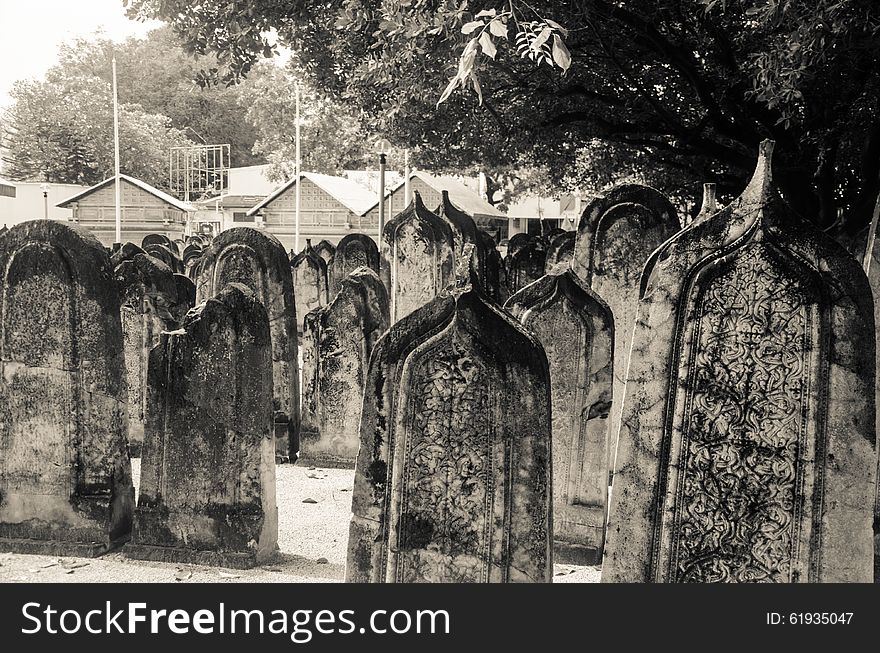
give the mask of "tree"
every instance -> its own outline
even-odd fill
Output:
[[[278,182],[293,177],[295,156],[295,101],[296,85],[300,84],[301,100],[301,133],[303,169],[328,174],[338,174],[347,169],[360,168],[368,163],[370,136],[357,115],[325,95],[319,93],[294,75],[271,64],[264,64],[256,67],[245,84],[246,94],[254,98],[247,112],[247,118],[255,127],[257,138],[253,150],[255,154],[264,157],[271,163],[270,176]]]
[[[784,195],[800,212],[824,227],[832,227],[840,210],[850,233],[865,226],[880,185],[880,65],[880,7],[872,0],[621,0],[547,1],[536,10],[520,0],[429,0],[416,2],[349,0],[125,0],[134,15],[165,18],[193,51],[226,53],[213,77],[231,82],[246,74],[258,59],[272,53],[266,34],[274,28],[282,42],[295,48],[299,68],[317,87],[378,120],[387,137],[403,144],[421,145],[425,154],[450,167],[474,165],[545,168],[558,188],[584,183],[592,167],[584,164],[583,152],[600,152],[609,163],[604,172],[608,178],[638,176],[667,191],[696,193],[701,181],[716,181],[722,194],[739,192],[753,166],[758,143],[768,137],[777,141],[776,174]],[[491,34],[492,47],[472,43],[477,31],[466,26],[508,12],[507,35]],[[480,95],[455,91],[438,107],[443,91],[460,72],[472,89],[479,83]],[[558,36],[572,61],[552,55]],[[550,33],[537,51],[529,46],[549,27]]]
[[[92,185],[112,175],[114,168],[112,93],[110,85],[98,77],[70,76],[57,69],[50,72],[45,81],[15,83],[11,95],[14,103],[7,116],[3,140],[6,174],[13,179]],[[170,147],[191,143],[181,131],[171,127],[168,117],[147,113],[137,104],[121,104],[119,113],[120,147],[120,168],[125,172],[159,187],[168,187],[168,152]]]
[[[204,144],[229,144],[232,165],[243,166],[265,163],[265,159],[252,152],[257,135],[254,125],[245,118],[253,97],[248,84],[229,88],[222,86],[200,86],[197,82],[202,69],[218,65],[214,57],[195,57],[185,51],[179,39],[169,27],[163,27],[150,31],[145,38],[130,38],[120,43],[104,38],[79,39],[60,48],[57,69],[67,75],[97,77],[109,84],[111,80],[111,60],[115,54],[117,60],[118,82],[120,102],[139,104],[149,113],[167,116],[174,127],[184,132],[191,141]]]

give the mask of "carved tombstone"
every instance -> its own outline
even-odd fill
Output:
[[[161,261],[144,253],[137,253],[131,259],[121,261],[113,271],[120,295],[124,353],[128,394],[128,434],[130,455],[140,457],[144,434],[144,423],[146,411],[147,365],[150,350],[157,344],[162,331],[176,329],[176,320],[172,312],[177,303],[177,289],[172,270]]]
[[[551,381],[552,417],[554,544],[558,561],[591,565],[600,564],[604,543],[608,488],[608,418],[611,405],[613,378],[613,318],[607,305],[569,270],[558,268],[554,272],[527,286],[511,297],[504,307],[542,342],[549,362]]]
[[[549,273],[558,266],[568,267],[570,261],[573,256],[577,232],[573,231],[562,231],[551,238],[549,246],[547,250],[545,261],[545,273]]]
[[[0,238],[0,393],[0,550],[55,555],[96,556],[125,541],[129,537],[134,497],[127,446],[125,365],[119,299],[107,253],[94,236],[76,227],[49,220],[37,220],[16,225]]]
[[[176,302],[171,308],[171,313],[176,323],[181,324],[185,316],[188,311],[195,306],[196,298],[196,287],[193,281],[188,277],[182,274],[176,273],[173,275],[177,297]]]
[[[771,184],[771,142],[763,142],[755,176],[741,196],[730,205],[667,242],[644,284],[626,389],[608,527],[603,581],[622,582],[864,582],[872,580],[872,525],[875,488],[874,329],[870,290],[863,271],[851,256],[819,230],[795,215]]]
[[[534,237],[526,233],[519,233],[514,235],[508,240],[507,250],[506,254],[508,257],[512,256],[534,240]]]
[[[150,400],[139,495],[131,541],[124,549],[128,558],[219,565],[236,568],[251,567],[272,557],[277,543],[277,513],[275,498],[271,337],[266,310],[251,290],[242,284],[232,284],[188,314],[180,332],[164,333],[160,344],[151,352],[149,374]]]
[[[367,268],[359,268],[344,280],[339,291],[331,304],[309,314],[306,325],[308,331],[309,365],[304,365],[304,387],[304,412],[313,418],[314,428],[302,432],[302,457],[304,461],[324,467],[354,467],[359,445],[358,431],[368,364],[373,347],[388,326],[388,307],[387,292],[376,274]]]
[[[199,244],[191,243],[184,248],[182,257],[183,269],[183,273],[191,279],[196,279],[198,274],[198,265],[201,259],[203,247]]]
[[[396,322],[434,298],[452,282],[455,243],[452,230],[448,222],[426,208],[418,192],[414,192],[414,201],[385,225],[382,246],[381,277],[389,292],[391,324]]]
[[[838,234],[838,241],[848,241],[847,246],[866,267],[866,271],[872,291],[874,313],[875,335],[880,337],[880,244],[875,235],[871,250],[871,254],[866,261],[865,253],[870,237],[870,226],[859,233],[847,238],[845,233]],[[880,582],[880,473],[878,473],[875,503],[874,534],[874,583]],[[876,423],[880,425],[880,385],[877,381],[880,377],[880,346],[875,351],[875,388],[874,395]],[[880,455],[880,447],[877,454]]]
[[[478,274],[487,296],[502,305],[508,296],[506,284],[506,275],[503,260],[496,246],[494,238],[488,232],[478,229],[478,237],[482,242],[483,258],[477,263],[482,267]]]
[[[549,582],[552,577],[552,533],[549,369],[541,345],[504,312],[488,303],[467,284],[461,282],[392,326],[378,344],[371,357],[360,427],[361,444],[356,469],[346,575],[348,582]],[[458,262],[459,277],[468,278],[468,255]]]
[[[307,240],[306,248],[292,258],[290,265],[293,277],[294,292],[297,316],[303,316],[313,310],[329,303],[328,292],[328,280],[326,264],[323,259],[319,257],[311,246],[311,241]]]
[[[368,267],[378,274],[380,269],[379,251],[374,239],[364,234],[354,233],[342,238],[338,244],[329,269],[330,291],[328,295],[332,298],[336,294],[342,281],[352,272],[360,267]]]
[[[276,451],[279,457],[295,459],[299,449],[299,391],[297,323],[292,278],[287,255],[282,245],[274,236],[252,228],[242,227],[227,230],[218,235],[204,252],[197,287],[197,299],[200,303],[213,296],[229,283],[242,283],[254,292],[266,308],[269,316],[272,346],[274,401],[276,432]]]
[[[674,207],[664,196],[653,188],[637,185],[621,185],[596,198],[588,204],[580,220],[571,267],[610,307],[615,320],[615,385],[610,430],[613,439],[618,430],[633,328],[638,300],[639,279],[646,262],[653,251],[679,230],[679,224]],[[615,447],[612,439],[609,464],[612,469]]]
[[[335,256],[336,248],[330,241],[324,239],[319,242],[315,248],[315,253],[322,258],[329,269],[330,264],[334,257]]]
[[[507,278],[509,294],[513,295],[521,289],[544,276],[547,247],[540,238],[531,238],[529,242],[519,248],[512,254],[508,254],[507,269]]]
[[[183,273],[183,263],[174,252],[171,251],[170,246],[157,244],[149,244],[143,248],[146,253],[162,261],[175,273]]]

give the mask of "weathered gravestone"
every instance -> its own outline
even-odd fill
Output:
[[[147,368],[149,352],[158,342],[161,331],[176,328],[176,320],[172,312],[177,303],[177,287],[171,269],[160,260],[141,252],[136,254],[130,259],[120,261],[113,271],[121,299],[121,319],[123,334],[123,345],[128,393],[128,431],[129,451],[132,456],[140,456],[143,441],[146,406]]]
[[[304,316],[311,311],[329,303],[328,290],[328,279],[326,263],[315,252],[311,245],[311,241],[307,240],[306,247],[292,258],[290,264],[293,277],[294,292],[297,316]]]
[[[380,259],[378,247],[373,239],[365,234],[353,233],[342,238],[338,244],[333,258],[329,268],[330,299],[336,294],[342,281],[352,272],[360,267],[368,267],[378,274],[380,270]]]
[[[483,259],[477,263],[482,267],[478,275],[488,296],[499,304],[503,304],[508,296],[504,263],[495,241],[491,234],[483,230],[478,229],[478,238],[482,241]]]
[[[376,274],[367,268],[359,268],[345,279],[332,303],[307,315],[303,348],[304,365],[303,370],[304,384],[303,407],[304,421],[308,421],[310,428],[301,432],[302,457],[304,461],[324,467],[354,467],[359,445],[358,431],[369,358],[375,344],[388,327],[388,301],[386,289]]]
[[[575,274],[587,283],[610,306],[615,322],[615,382],[610,431],[612,435],[612,445],[609,449],[609,467],[613,469],[615,448],[614,437],[618,430],[633,329],[638,302],[639,282],[643,268],[652,252],[680,229],[674,207],[664,196],[653,188],[637,185],[621,185],[596,198],[588,204],[580,220],[573,256],[570,265]]]
[[[182,323],[185,316],[188,311],[195,306],[196,300],[196,287],[194,283],[190,278],[183,274],[175,273],[173,276],[176,289],[177,299],[176,303],[171,308],[171,313],[175,320],[178,324]]]
[[[323,259],[329,270],[330,264],[334,257],[335,256],[336,248],[330,241],[323,239],[315,246],[315,253]]]
[[[577,232],[573,231],[562,231],[551,238],[546,254],[545,261],[545,273],[549,273],[559,266],[568,267],[570,261],[573,256]]]
[[[201,244],[191,243],[184,248],[182,257],[183,273],[191,279],[196,280],[198,273],[198,265],[201,259],[203,248]]]
[[[146,253],[162,261],[175,273],[182,273],[184,270],[182,262],[175,253],[171,251],[170,246],[158,244],[148,244],[143,248]]]
[[[541,278],[544,274],[547,249],[544,241],[537,237],[531,237],[529,241],[515,250],[513,254],[508,254],[507,263],[507,275],[508,289],[511,296],[529,284]]]
[[[149,410],[138,500],[131,541],[124,549],[128,558],[216,565],[238,568],[251,567],[270,558],[276,549],[278,524],[275,497],[275,459],[273,438],[272,347],[267,311],[249,287],[232,283],[187,315],[181,330],[163,334],[160,344],[150,354],[149,381]]]
[[[455,244],[452,230],[447,221],[426,208],[418,192],[414,192],[414,201],[385,225],[382,244],[381,277],[389,292],[391,324],[396,322],[434,298],[452,282]]]
[[[230,283],[242,283],[254,292],[266,308],[269,316],[272,346],[274,401],[276,432],[276,451],[279,457],[295,459],[299,449],[299,429],[300,425],[297,323],[292,278],[287,255],[282,245],[274,236],[252,228],[242,227],[227,230],[218,235],[204,252],[197,287],[197,301],[203,302],[214,295]]]
[[[591,565],[600,564],[603,550],[608,489],[609,412],[611,407],[613,376],[613,318],[607,305],[569,270],[559,268],[528,286],[509,298],[505,306],[543,344],[550,366],[552,407],[553,499],[554,543],[558,561]]]
[[[535,239],[534,237],[527,233],[519,233],[510,237],[508,241],[506,255],[507,257],[511,257]]]
[[[552,577],[552,533],[549,369],[547,359],[539,343],[504,312],[490,304],[467,283],[462,282],[393,325],[377,345],[370,360],[360,428],[361,445],[357,462],[345,580],[354,582],[549,582]],[[459,278],[468,279],[468,254],[458,262]]]
[[[0,238],[0,409],[0,550],[55,555],[96,556],[125,541],[129,537],[134,497],[127,446],[125,369],[119,299],[107,253],[94,236],[84,230],[55,221],[39,220],[18,224]]]
[[[831,239],[794,214],[771,184],[771,142],[764,142],[753,181],[735,202],[667,242],[645,281],[634,338],[621,425],[603,571],[603,582],[851,582],[872,580],[872,525],[875,488],[874,327],[869,284],[857,262]]]
[[[839,241],[851,241],[846,243],[849,248],[855,255],[858,261],[862,261],[867,270],[867,274],[872,291],[875,327],[875,335],[880,337],[880,245],[875,237],[870,258],[866,261],[865,252],[870,234],[870,226],[861,232],[847,238],[845,234],[838,234]],[[875,503],[874,534],[874,582],[880,582],[880,473],[878,473]],[[880,424],[880,384],[876,382],[880,375],[880,346],[875,350],[875,390],[874,394],[875,412],[877,419],[875,423]]]

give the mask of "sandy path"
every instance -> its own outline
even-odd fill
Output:
[[[343,581],[354,470],[312,469],[298,466],[278,465],[276,478],[279,515],[279,556],[273,563],[250,570],[235,570],[212,567],[128,560],[118,551],[96,559],[13,554],[0,551],[0,582],[284,582],[339,582]],[[554,582],[599,582],[599,568],[556,565]],[[140,459],[132,459],[134,479],[139,477]],[[308,498],[314,499],[317,503],[301,503]]]

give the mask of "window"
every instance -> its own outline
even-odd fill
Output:
[[[247,212],[233,212],[233,222],[254,222],[254,216],[247,216]]]

